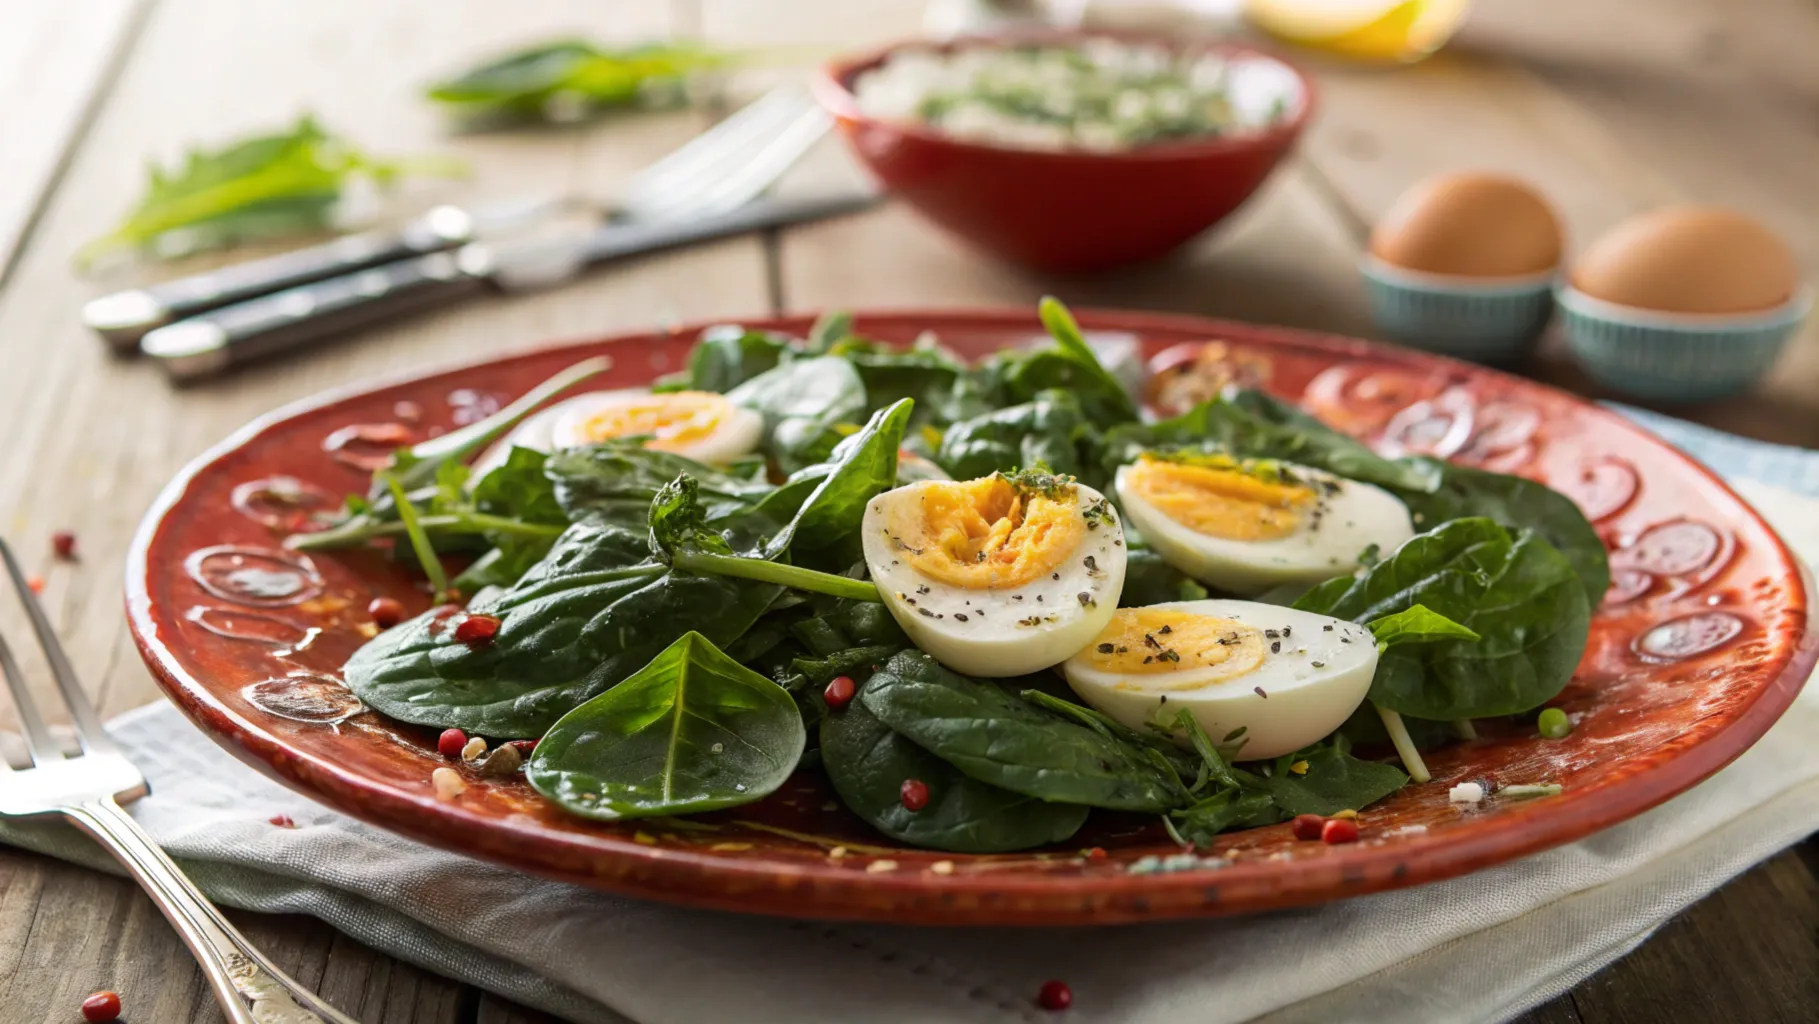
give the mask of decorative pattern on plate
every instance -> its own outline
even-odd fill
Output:
[[[334,725],[365,712],[365,705],[336,677],[319,673],[298,672],[288,676],[263,680],[246,687],[240,692],[246,701],[269,713],[289,720],[317,725]]]
[[[394,450],[415,440],[415,432],[405,424],[393,422],[355,424],[339,427],[327,435],[321,443],[322,450],[329,453],[336,461],[351,469],[369,473],[384,466]]]
[[[372,624],[345,611],[386,595],[418,614],[430,601],[406,567],[384,557],[349,552],[311,562],[273,547],[270,527],[234,506],[232,492],[251,477],[287,477],[337,496],[360,482],[321,440],[352,425],[403,421],[414,405],[413,439],[455,427],[455,391],[514,396],[583,357],[613,353],[617,364],[592,386],[630,388],[683,361],[694,327],[521,354],[325,402],[248,428],[174,480],[146,519],[128,567],[132,630],[154,673],[181,708],[230,749],[339,810],[448,848],[626,894],[750,912],[940,924],[1084,924],[1251,911],[1327,900],[1452,876],[1584,836],[1682,791],[1742,752],[1785,709],[1819,652],[1805,640],[1811,606],[1795,561],[1771,530],[1710,474],[1616,415],[1530,382],[1420,354],[1272,328],[1157,315],[1081,313],[1083,328],[1136,334],[1153,368],[1193,363],[1207,380],[1261,381],[1355,436],[1396,446],[1543,477],[1581,502],[1617,549],[1616,582],[1573,684],[1555,701],[1577,725],[1565,740],[1541,740],[1531,722],[1480,722],[1479,739],[1432,753],[1433,784],[1411,787],[1362,816],[1362,841],[1341,848],[1295,841],[1286,825],[1229,834],[1190,863],[1149,823],[1120,816],[1097,817],[1063,849],[999,856],[963,856],[896,847],[844,813],[822,778],[807,772],[761,803],[685,821],[591,823],[563,815],[518,780],[472,777],[454,801],[426,800],[436,757],[431,731],[366,714],[335,674]],[[1031,334],[1034,316],[1024,312],[859,315],[866,334],[905,344],[929,327],[962,356],[979,357]],[[292,659],[300,674],[274,671],[273,644],[221,635],[217,613],[187,614],[228,601],[322,632]],[[1475,813],[1464,815],[1445,796],[1454,783],[1489,777],[1501,784],[1560,783],[1561,795],[1520,802],[1493,790]],[[803,333],[809,317],[751,323],[750,327]]]
[[[193,552],[183,562],[185,572],[207,592],[219,598],[250,607],[280,607],[299,604],[321,593],[324,582],[311,559],[299,553],[286,550],[227,544],[204,548]]]
[[[289,476],[281,475],[242,483],[233,489],[229,504],[243,515],[281,534],[312,531],[318,528],[317,514],[330,512],[339,507],[342,499],[323,489]]]
[[[274,649],[272,653],[278,657],[285,657],[305,649],[323,632],[319,626],[303,627],[272,615],[197,604],[183,616],[218,636],[264,644]]]

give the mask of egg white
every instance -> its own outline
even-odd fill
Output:
[[[596,443],[586,432],[586,422],[598,413],[651,395],[649,389],[625,389],[581,394],[556,403],[528,416],[476,460],[470,479],[476,480],[505,462],[511,448],[520,447],[546,452]],[[761,414],[729,404],[710,434],[690,444],[672,446],[670,450],[704,464],[725,464],[756,451],[762,439],[763,421]]]
[[[1182,669],[1168,673],[1146,674],[1108,672],[1092,664],[1093,643],[1062,664],[1062,671],[1075,693],[1089,705],[1132,728],[1147,731],[1152,723],[1167,726],[1184,707],[1217,744],[1242,727],[1238,760],[1257,760],[1294,752],[1331,734],[1364,702],[1379,659],[1374,638],[1366,627],[1318,614],[1247,601],[1214,599],[1149,606],[1230,620],[1279,633],[1287,627],[1289,635],[1265,641],[1263,661],[1248,672],[1228,676],[1217,667],[1193,667],[1195,651],[1180,651]],[[1269,654],[1269,644],[1279,644],[1279,651]]]
[[[918,503],[926,482],[900,487],[875,497],[867,506],[862,525],[864,558],[888,610],[916,645],[952,670],[972,676],[1005,677],[1029,673],[1057,664],[1085,645],[1102,630],[1117,608],[1125,575],[1126,557],[1121,526],[1114,509],[1106,502],[1106,514],[1052,573],[1018,587],[967,589],[925,576],[900,557],[889,538],[890,511],[901,503]],[[1077,508],[1083,510],[1105,500],[1097,490],[1077,484]]]
[[[1235,594],[1254,595],[1284,584],[1313,584],[1354,571],[1363,552],[1375,544],[1383,553],[1391,552],[1415,534],[1409,511],[1399,499],[1382,488],[1305,467],[1287,467],[1297,475],[1334,488],[1320,499],[1322,510],[1318,517],[1307,516],[1286,536],[1269,540],[1236,540],[1205,534],[1172,518],[1127,484],[1132,466],[1122,466],[1115,476],[1115,491],[1134,529],[1170,564],[1207,585]]]
[[[706,464],[724,464],[751,453],[758,447],[762,436],[763,419],[760,413],[735,406],[728,402],[719,410],[719,418],[705,436],[690,442],[665,445],[664,449]],[[591,436],[587,430],[588,421],[599,414],[650,398],[651,394],[646,388],[579,394],[554,408],[561,410],[551,423],[551,441],[556,449],[586,446],[600,440]]]

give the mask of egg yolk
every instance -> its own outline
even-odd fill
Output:
[[[1132,608],[1117,610],[1110,623],[1084,654],[1089,665],[1100,672],[1128,676],[1154,677],[1193,672],[1192,682],[1147,678],[1142,684],[1120,682],[1119,689],[1168,690],[1196,689],[1246,675],[1262,663],[1266,649],[1263,631],[1236,621],[1164,608]]]
[[[995,476],[972,481],[927,483],[918,487],[917,500],[898,502],[885,528],[893,547],[918,574],[958,588],[980,590],[1021,587],[1056,570],[1084,541],[1087,527],[1072,488],[1052,496],[1021,490],[1003,477]]]
[[[647,448],[669,451],[679,451],[712,435],[731,410],[731,404],[724,396],[709,392],[683,391],[634,397],[600,409],[583,421],[582,430],[591,443],[624,437],[648,436]]]
[[[1165,516],[1201,534],[1239,541],[1275,540],[1290,535],[1300,526],[1303,513],[1315,503],[1317,496],[1312,488],[1284,482],[1274,482],[1240,469],[1170,461],[1145,455],[1126,472],[1125,486],[1151,504]]]

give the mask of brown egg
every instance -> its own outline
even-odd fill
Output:
[[[1793,256],[1784,242],[1763,225],[1740,214],[1718,207],[1679,206],[1657,210],[1628,219],[1596,241],[1580,258],[1571,275],[1571,285],[1588,296],[1621,305],[1664,312],[1710,314],[1757,312],[1787,303],[1798,287],[1799,273]]]
[[[1476,277],[1504,277],[1537,274],[1555,267],[1561,258],[1562,232],[1552,209],[1532,188],[1517,180],[1484,173],[1466,172],[1435,176],[1405,191],[1373,231],[1369,251],[1383,262],[1402,268],[1437,274]]]

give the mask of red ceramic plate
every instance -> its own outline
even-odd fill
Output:
[[[1151,821],[1101,813],[1069,847],[1016,855],[956,856],[897,847],[839,809],[822,780],[805,774],[760,804],[698,818],[598,824],[567,817],[520,782],[469,778],[465,795],[440,802],[429,784],[437,758],[432,731],[390,722],[365,709],[340,683],[337,670],[365,637],[367,601],[388,594],[418,612],[429,602],[407,573],[367,553],[302,558],[279,547],[290,520],[365,484],[371,463],[391,447],[473,419],[583,356],[609,354],[615,365],[598,386],[634,386],[681,365],[695,332],[638,335],[558,347],[310,400],[259,420],[195,462],[167,487],[141,527],[127,566],[130,622],[145,659],[170,695],[198,725],[248,762],[336,809],[440,847],[633,896],[766,914],[941,924],[1087,924],[1241,912],[1317,902],[1450,877],[1585,836],[1684,791],[1740,754],[1784,711],[1813,666],[1808,589],[1789,550],[1749,507],[1708,472],[1616,415],[1534,383],[1456,362],[1341,338],[1157,314],[1086,313],[1086,328],[1133,334],[1157,368],[1151,399],[1166,406],[1232,378],[1262,384],[1387,451],[1428,453],[1541,479],[1576,498],[1610,543],[1614,578],[1577,677],[1557,702],[1578,724],[1566,740],[1540,740],[1529,725],[1486,724],[1480,737],[1430,756],[1434,782],[1411,787],[1362,815],[1362,841],[1345,847],[1295,841],[1286,825],[1226,835],[1208,857],[1181,857]],[[1040,328],[1027,312],[920,312],[859,315],[864,333],[905,343],[927,328],[971,356],[1033,339]],[[1448,787],[1465,780],[1562,784],[1561,795],[1521,803],[1493,797],[1472,810],[1448,805]],[[794,317],[757,325],[800,333],[810,321]]]

